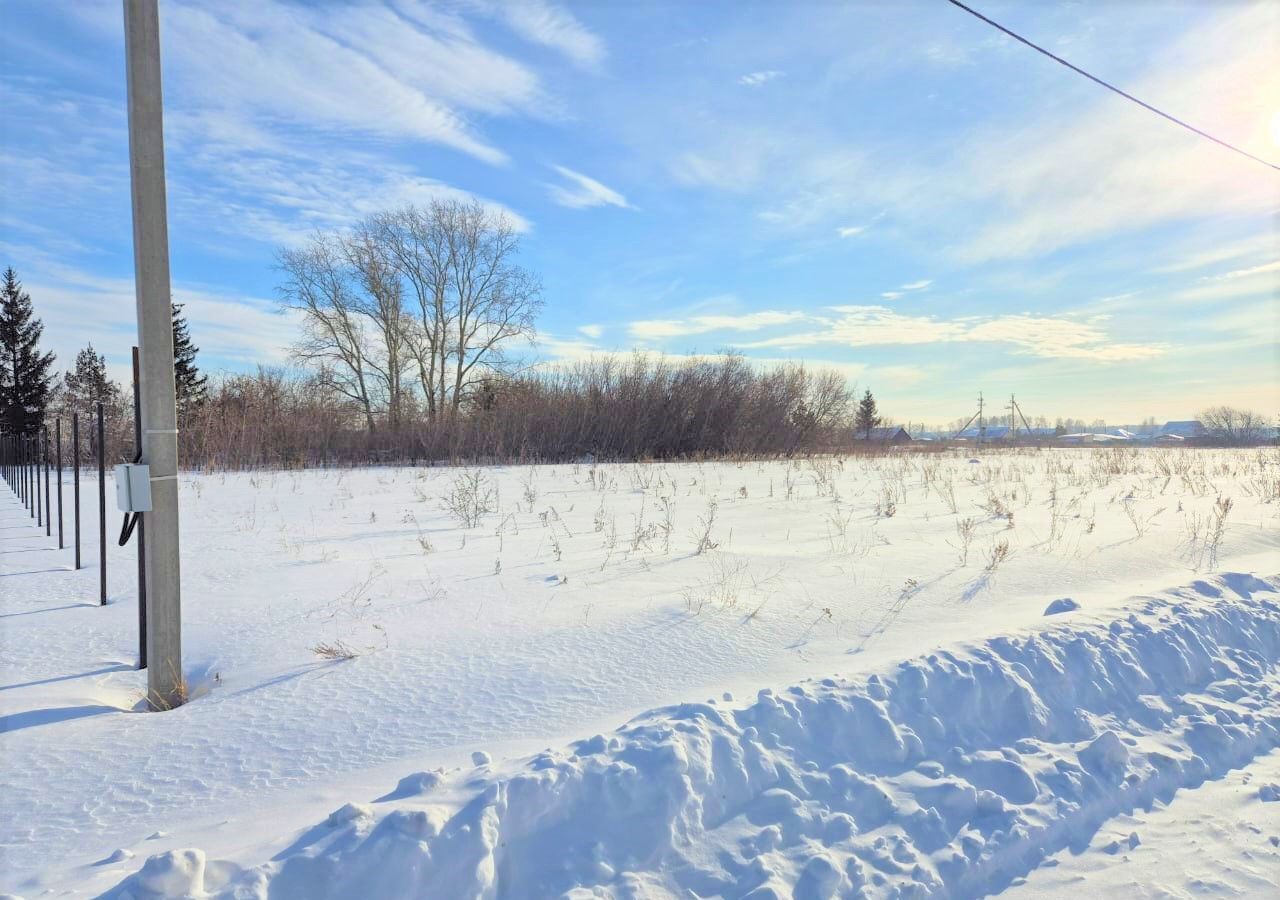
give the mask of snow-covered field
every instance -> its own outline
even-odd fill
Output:
[[[1270,804],[1280,725],[1280,456],[1273,449],[1017,451],[760,462],[234,473],[183,476],[184,654],[194,701],[170,713],[136,714],[146,678],[132,669],[137,638],[133,547],[109,548],[111,604],[97,607],[96,532],[86,529],[85,569],[73,573],[10,496],[0,497],[0,889],[24,895],[355,897],[977,896],[1007,890],[1010,897],[1113,891],[1109,896],[1266,895],[1280,884],[1280,803]],[[96,483],[83,482],[88,522],[96,521]],[[468,492],[487,502],[455,512]]]

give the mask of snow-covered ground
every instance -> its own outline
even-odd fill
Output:
[[[1184,858],[1182,802],[1220,788],[1280,743],[1280,455],[1276,451],[1080,450],[759,462],[209,474],[183,476],[184,653],[194,701],[166,714],[139,714],[133,547],[109,550],[111,604],[97,607],[96,532],[86,529],[86,569],[73,573],[9,496],[0,497],[0,750],[0,891],[126,895],[348,896],[723,896],[942,895],[1068,891],[1121,870],[1120,859]],[[1254,852],[1245,891],[1278,881],[1276,848],[1262,839]],[[491,499],[474,528],[444,508],[470,486]],[[1142,841],[1095,864],[1087,845],[1121,829]],[[351,660],[317,656],[321,644],[350,648]],[[95,483],[83,483],[87,521],[96,516]]]
[[[1092,836],[1089,846],[1062,853],[1034,872],[1019,889],[1008,891],[1008,900],[1030,900],[1035,897],[1080,895],[1107,900],[1214,896],[1280,898],[1280,765],[1280,750],[1274,750],[1249,765],[1193,790],[1180,792],[1168,803],[1158,801],[1149,809],[1138,809],[1110,820]]]

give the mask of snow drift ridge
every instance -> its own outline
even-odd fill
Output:
[[[438,779],[425,776],[387,801],[388,812],[354,803],[335,814],[312,843],[251,869],[207,861],[197,849],[158,855],[104,896],[137,900],[162,896],[343,898],[352,896],[474,898],[722,896],[748,898],[980,896],[1000,889],[1060,848],[1082,845],[1104,819],[1220,775],[1280,744],[1280,579],[1227,574],[1131,602],[1129,614],[1108,624],[1080,624],[1079,613],[1051,618],[1043,631],[930,654],[866,679],[807,682],[778,693],[766,690],[746,709],[692,703],[650,711],[619,729],[495,772],[466,770],[453,780],[475,779],[472,799],[456,809],[437,802]]]

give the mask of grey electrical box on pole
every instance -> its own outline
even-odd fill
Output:
[[[124,512],[147,512],[152,510],[150,479],[150,467],[144,464],[118,464],[113,469],[118,509]]]
[[[148,466],[151,510],[144,513],[148,520],[145,566],[148,658],[148,701],[153,710],[177,707],[187,699],[181,657],[181,610],[177,465],[177,426],[164,160],[160,41],[157,0],[123,0],[127,80],[128,119],[136,286],[136,301],[140,355],[140,403],[143,444],[142,462]]]

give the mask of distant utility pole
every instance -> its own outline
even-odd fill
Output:
[[[1016,400],[1015,395],[1010,394],[1009,417],[1011,429],[1010,436],[1015,438],[1016,434],[1017,422],[1020,418],[1029,438],[1032,437],[1032,430]]]
[[[136,283],[136,301],[140,354],[140,400],[144,462],[150,469],[152,510],[148,511],[148,538],[145,552],[148,662],[148,701],[153,709],[171,708],[186,701],[181,651],[178,482],[177,478],[177,425],[164,162],[160,42],[157,0],[123,0],[127,80],[128,119]]]
[[[959,438],[976,419],[978,423],[978,444],[983,443],[985,436],[985,422],[983,417],[984,407],[984,399],[981,391],[977,399],[978,403],[978,408],[976,413],[968,420],[954,433],[953,438]]]

